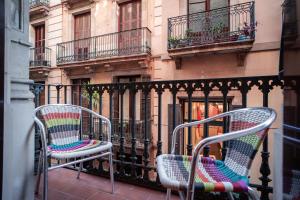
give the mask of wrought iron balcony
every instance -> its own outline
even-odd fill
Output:
[[[215,109],[216,104],[214,98],[221,98],[217,106],[223,112],[240,107],[255,106],[269,106],[274,105],[274,101],[271,97],[282,88],[295,92],[299,87],[300,81],[298,77],[288,77],[282,80],[278,75],[272,76],[250,77],[242,77],[211,79],[160,81],[83,85],[46,85],[34,84],[31,88],[36,97],[44,90],[46,94],[46,102],[38,102],[40,98],[35,98],[36,105],[47,103],[72,103],[76,102],[83,106],[88,107],[107,117],[113,122],[112,135],[112,141],[119,143],[114,148],[114,162],[117,170],[116,177],[133,184],[160,189],[162,188],[156,175],[155,158],[166,151],[170,143],[168,138],[177,124],[182,122],[180,118],[184,118],[185,122],[196,120],[193,113],[195,103],[202,101],[203,109],[200,114],[200,118],[206,118],[212,115],[212,105]],[[185,129],[186,137],[180,139],[178,144],[181,148],[181,153],[191,154],[193,149],[195,133],[200,135],[199,140],[220,133],[219,131],[226,133],[229,129],[225,119],[220,121],[193,129]],[[268,138],[266,138],[261,152],[261,162],[259,166],[254,166],[250,169],[261,173],[257,184],[250,184],[260,192],[261,199],[268,200],[273,190],[269,185],[271,169],[269,163],[270,151],[268,144]],[[107,136],[104,130],[106,124],[98,123],[93,125],[91,116],[86,115],[87,119],[82,125],[82,132],[88,137],[95,137],[101,139]],[[101,158],[99,161],[85,166],[87,172],[101,176],[107,175],[106,160]],[[226,142],[213,151],[215,147],[211,146],[204,149],[204,156],[213,155],[217,152],[222,154],[220,159],[226,155]],[[145,101],[141,101],[137,94],[141,94],[144,99],[153,96],[158,95],[145,106]],[[136,115],[141,108],[145,108],[138,120]],[[185,98],[183,106],[179,107],[177,101]],[[79,86],[76,98],[75,99],[73,89]],[[235,97],[235,105],[228,100]],[[130,115],[130,121],[121,120]],[[253,98],[255,94],[256,102],[248,101]],[[144,148],[139,149],[140,140]],[[241,195],[238,199],[248,199]],[[141,127],[139,119],[143,121]],[[218,130],[214,131],[216,126],[218,126]],[[129,100],[133,103],[128,104]],[[186,110],[181,111],[182,107]],[[138,150],[142,151],[141,155]]]
[[[49,6],[50,1],[48,0],[29,0],[30,9],[31,8],[39,6]]]
[[[30,62],[29,64],[30,68],[43,67],[50,67],[51,65],[51,49],[46,47],[42,47],[40,48],[34,48],[30,49]]]
[[[151,31],[147,28],[139,28],[135,29],[126,31],[111,33],[103,35],[96,36],[84,39],[70,41],[57,44],[57,64],[64,64],[81,61],[86,61],[96,59],[98,60],[125,56],[129,56],[144,55],[150,54],[151,50]]]
[[[230,42],[253,41],[255,37],[255,27],[254,6],[254,2],[246,2],[248,3],[239,4],[227,7],[220,8],[207,11],[174,17],[168,19],[168,48],[169,50],[213,44]]]

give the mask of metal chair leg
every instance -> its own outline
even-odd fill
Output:
[[[77,175],[77,179],[81,178],[80,177],[80,175],[83,165],[82,161],[80,164],[79,162],[78,174]]]
[[[180,191],[179,190],[179,194],[180,200],[185,200],[185,196],[184,192]]]
[[[110,174],[111,188],[111,192],[113,195],[114,191],[114,177],[113,166],[112,151],[111,152],[109,155],[109,160],[110,170]]]
[[[43,158],[43,185],[44,183],[43,192],[43,200],[47,200],[48,198],[48,162],[47,157],[45,158]]]
[[[38,195],[39,191],[40,182],[42,170],[42,161],[43,163],[42,158],[42,153],[40,150],[38,163],[37,170],[37,178],[36,183],[35,194]]]
[[[230,200],[234,200],[234,198],[232,192],[228,192],[227,195],[228,195],[228,199]]]
[[[250,187],[248,187],[248,193],[252,200],[259,200],[259,197],[256,191]]]
[[[171,198],[171,188],[170,190],[168,187],[167,192],[166,200],[170,200]]]

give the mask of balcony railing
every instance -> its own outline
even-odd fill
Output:
[[[246,2],[248,3],[239,4],[227,7],[220,8],[207,11],[174,17],[168,19],[168,48],[173,49],[185,47],[196,46],[217,43],[239,41],[253,40],[255,36],[255,27],[254,6],[254,2]]]
[[[31,48],[30,51],[30,62],[29,66],[32,67],[50,67],[51,65],[51,49],[46,47],[42,47],[38,48]]]
[[[112,122],[112,132],[114,133],[113,137],[114,139],[113,143],[116,145],[120,145],[120,140],[121,132],[123,132],[124,136],[124,145],[127,147],[131,147],[131,139],[130,141],[133,125],[132,126],[133,120],[124,119],[122,123],[121,123],[120,119],[113,119]],[[136,136],[136,141],[137,147],[143,147],[144,140],[143,136],[145,121],[143,120],[135,120],[135,126],[134,124]],[[103,129],[108,127],[105,126],[101,131],[101,127],[99,127],[99,121],[98,119],[94,119],[93,124],[93,128],[94,132],[98,137],[100,134],[100,132],[106,132],[108,131]],[[151,124],[150,120],[148,120],[147,124]],[[122,128],[121,124],[122,126],[123,124],[123,130]]]
[[[147,28],[140,28],[131,30],[112,33],[107,34],[83,39],[70,41],[57,44],[57,64],[62,64],[72,62],[83,61],[93,59],[101,59],[113,57],[124,56],[136,55],[143,54],[149,54],[151,50],[151,31]]]
[[[30,9],[31,8],[39,6],[49,6],[49,4],[50,0],[29,0]]]
[[[215,99],[219,98],[218,108],[223,112],[240,107],[277,105],[276,99],[270,98],[282,93],[282,88],[294,91],[299,88],[300,82],[299,77],[290,77],[283,79],[277,76],[262,76],[260,77],[244,77],[209,79],[189,80],[157,81],[130,83],[121,83],[86,85],[42,85],[36,84],[32,85],[32,90],[37,97],[45,90],[46,96],[46,103],[74,103],[74,97],[71,98],[72,88],[79,87],[78,101],[80,105],[88,107],[107,117],[113,122],[112,135],[112,141],[118,140],[119,145],[114,147],[115,154],[114,159],[117,171],[115,175],[119,180],[154,188],[162,189],[156,174],[155,157],[163,153],[167,153],[170,146],[170,136],[175,126],[182,122],[182,118],[186,121],[195,121],[194,100],[199,108],[203,107],[201,119],[211,116],[210,106],[216,106]],[[261,199],[268,200],[273,190],[269,185],[271,170],[269,163],[269,151],[268,138],[265,138],[261,153],[256,154],[261,156],[261,162],[259,166],[252,166],[251,170],[259,171],[261,175],[256,182],[261,184],[250,184],[261,193]],[[185,130],[185,137],[180,139],[178,143],[182,153],[192,154],[194,137],[199,134],[204,138],[229,130],[225,119],[214,124],[197,127],[197,135],[192,128]],[[85,167],[89,173],[106,176],[108,172],[105,158],[93,164],[89,164]],[[204,148],[203,156],[214,155],[214,146]],[[220,160],[226,155],[226,143],[220,145],[217,152],[222,154]],[[98,131],[105,128],[100,126],[96,135],[100,140],[104,137],[105,131]],[[142,141],[142,154],[138,154],[139,141]],[[153,106],[141,104],[137,102],[153,102]],[[141,101],[140,97],[147,98],[155,97],[149,101]],[[181,99],[185,99],[183,106],[177,106]],[[218,126],[217,133],[213,131],[213,126]],[[89,128],[92,135],[96,128]],[[37,106],[41,104],[37,101],[41,98],[35,98]],[[140,108],[144,109],[137,119]],[[138,119],[144,122],[141,128]],[[124,119],[131,115],[129,122]],[[239,199],[247,199],[244,195]],[[131,146],[128,152],[128,142]],[[250,181],[255,181],[252,176]],[[89,99],[88,104],[85,99]],[[115,118],[117,112],[118,119]],[[203,104],[199,105],[200,100]]]

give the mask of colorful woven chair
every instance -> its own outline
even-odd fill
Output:
[[[157,169],[160,180],[163,186],[167,188],[167,199],[170,199],[171,190],[179,190],[180,198],[189,200],[193,199],[195,190],[199,190],[203,192],[227,192],[230,199],[233,199],[232,192],[245,192],[249,194],[252,199],[258,199],[255,191],[249,187],[248,173],[252,162],[256,154],[259,147],[267,133],[269,128],[276,118],[276,114],[274,110],[267,108],[247,108],[223,113],[207,119],[179,125],[174,129],[172,137],[172,149],[171,154],[165,154],[157,157]],[[195,146],[192,156],[180,155],[175,155],[175,146],[178,133],[185,133],[181,129],[211,122],[225,117],[229,122],[229,133],[224,134],[203,139]],[[212,158],[199,156],[205,146],[215,143],[227,141],[227,153],[224,161],[212,159]]]
[[[80,163],[77,178],[79,178],[83,162],[95,159],[104,156],[108,156],[109,160],[111,185],[111,192],[114,193],[114,187],[113,166],[112,157],[111,128],[111,122],[106,118],[86,108],[74,105],[60,104],[51,104],[42,106],[35,109],[35,117],[34,119],[40,129],[41,135],[42,148],[40,152],[38,170],[38,174],[36,188],[36,194],[38,193],[41,174],[43,171],[43,179],[44,183],[43,192],[43,199],[47,200],[48,180],[48,171],[54,169]],[[100,121],[107,126],[107,141],[102,141],[90,139],[81,139],[82,135],[80,130],[82,118],[82,111],[89,113],[93,117],[99,118]],[[60,160],[64,160],[72,159],[72,161],[50,167],[48,167],[48,158]],[[36,116],[43,116],[44,124],[40,119]],[[47,135],[49,135],[49,142],[47,142]]]

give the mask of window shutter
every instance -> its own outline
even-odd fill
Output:
[[[135,0],[137,1],[134,1],[123,3],[119,5],[120,10],[119,23],[119,31],[123,31],[128,30],[139,28],[141,27],[141,1],[139,0]]]
[[[76,56],[76,60],[88,59],[89,51],[89,40],[81,40],[79,39],[89,38],[91,33],[90,32],[91,27],[90,26],[90,12],[74,16],[74,38],[75,40],[79,40],[81,41],[76,41],[74,45],[74,53]]]
[[[87,13],[76,15],[74,17],[74,39],[76,40],[90,37],[90,32],[91,26],[90,22],[91,18],[90,19],[90,14],[89,12]]]
[[[44,47],[45,45],[45,26],[44,24],[42,25],[36,26],[35,29],[35,47],[37,48]]]

